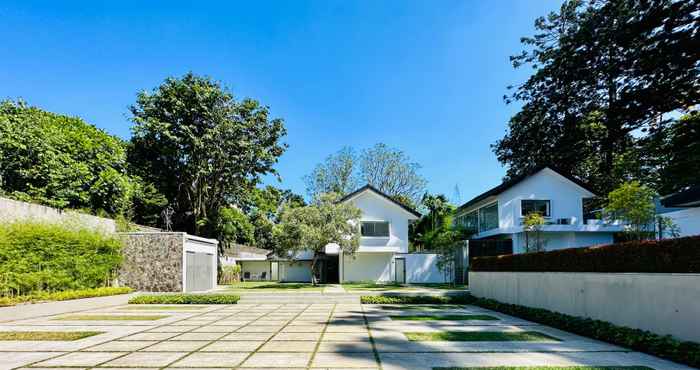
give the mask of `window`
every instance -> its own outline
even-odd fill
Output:
[[[457,225],[462,228],[468,231],[473,233],[477,232],[478,228],[478,215],[477,211],[473,211],[466,214],[463,214],[457,217]]]
[[[550,200],[521,200],[521,215],[525,216],[532,213],[538,213],[545,217],[551,217],[550,210]]]
[[[479,228],[479,232],[494,229],[499,227],[498,212],[498,203],[493,203],[493,204],[483,207],[478,210]]]
[[[364,237],[389,237],[389,223],[381,221],[362,221],[361,226],[361,235]]]

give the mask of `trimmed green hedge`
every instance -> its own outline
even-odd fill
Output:
[[[31,222],[18,222],[0,225],[0,296],[30,295],[34,293],[84,289],[108,286],[114,277],[122,258],[120,253],[121,243],[117,238],[90,230],[62,225]]]
[[[627,242],[602,246],[566,249],[546,252],[498,256],[492,257],[478,257],[471,260],[470,265],[470,271],[561,272],[609,272],[686,273],[700,273],[700,236],[689,237],[656,241],[652,240]]]
[[[694,367],[700,367],[700,344],[694,342],[677,340],[670,336],[663,336],[642,330],[619,326],[603,321],[573,316],[542,309],[502,303],[494,300],[478,298],[470,295],[464,295],[459,298],[460,304],[471,304],[553,327],[576,334],[607,342],[681,363]],[[372,296],[361,296],[362,303],[375,303],[390,304],[409,303],[414,304],[418,303],[447,304],[447,301],[428,296],[400,297]]]
[[[236,295],[224,294],[162,294],[158,295],[143,295],[135,297],[129,300],[129,304],[234,304],[239,301],[240,297]]]
[[[58,301],[96,297],[107,296],[130,293],[133,289],[126,287],[103,287],[101,288],[74,290],[50,293],[48,292],[42,292],[29,295],[10,297],[0,297],[0,306],[9,306],[22,303],[46,301]]]
[[[466,294],[462,295],[454,296],[409,296],[403,295],[399,296],[387,295],[365,296],[361,296],[361,303],[364,304],[470,304],[473,300],[473,296]]]

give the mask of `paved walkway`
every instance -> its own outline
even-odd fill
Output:
[[[423,307],[413,309],[399,306],[319,303],[315,304],[293,304],[169,306],[156,310],[141,306],[128,305],[91,310],[80,314],[119,315],[164,315],[168,317],[153,321],[83,321],[55,320],[59,316],[28,319],[0,325],[0,330],[100,331],[104,334],[69,342],[24,342],[0,341],[0,369],[51,368],[69,367],[79,369],[110,367],[155,369],[161,368],[321,368],[400,369],[429,369],[440,366],[573,365],[642,365],[661,370],[689,368],[649,356],[479,308],[469,306],[434,309]],[[509,331],[532,330],[544,333],[562,340],[543,342],[409,342],[403,333],[409,331]],[[488,314],[500,319],[495,321],[414,321],[398,320],[390,318],[407,314]]]
[[[136,295],[135,292],[130,294],[123,294],[110,296],[89,298],[41,303],[31,304],[23,304],[7,307],[0,307],[0,323],[30,318],[82,311],[126,304],[130,298]]]

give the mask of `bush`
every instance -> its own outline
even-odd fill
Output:
[[[474,258],[470,263],[470,271],[503,271],[534,272],[543,271],[566,272],[610,272],[685,273],[700,273],[700,236],[662,240],[634,241],[602,246],[566,249],[547,252]]]
[[[474,301],[474,297],[465,293],[464,295],[450,296],[409,296],[403,295],[399,296],[391,295],[361,296],[361,303],[364,304],[469,304]]]
[[[102,288],[75,290],[51,293],[47,292],[41,292],[29,295],[10,297],[0,297],[0,306],[9,306],[24,303],[31,303],[43,301],[59,301],[84,298],[107,296],[130,293],[133,289],[126,287],[102,287]]]
[[[159,295],[143,295],[135,297],[129,300],[129,304],[233,304],[237,303],[240,297],[236,295],[222,294],[163,294]]]
[[[0,296],[28,295],[37,292],[50,292],[101,287],[109,285],[121,261],[120,249],[122,245],[117,238],[82,228],[53,224],[30,222],[18,222],[9,224],[0,225]]]

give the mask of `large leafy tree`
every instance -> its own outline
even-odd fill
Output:
[[[163,197],[153,190],[151,185],[142,183],[140,178],[127,174],[127,160],[125,144],[118,138],[110,135],[78,118],[48,112],[19,101],[2,101],[0,105],[0,189],[7,195],[23,200],[37,202],[58,208],[82,209],[95,213],[105,213],[109,215],[130,215],[133,203],[144,204],[154,207],[163,204]]]
[[[700,56],[698,0],[609,1],[597,0],[567,0],[560,10],[536,21],[537,34],[521,39],[527,50],[511,58],[515,67],[532,66],[535,72],[505,100],[521,102],[522,108],[511,118],[506,136],[495,144],[494,150],[499,160],[509,166],[509,176],[521,174],[539,165],[553,163],[563,170],[588,179],[598,190],[607,193],[621,181],[634,175],[636,169],[627,167],[628,162],[625,157],[634,146],[635,137],[633,133],[646,131],[664,121],[659,118],[664,114],[688,108],[700,100],[700,73],[698,67]]]
[[[324,252],[327,245],[333,243],[338,245],[345,254],[353,254],[359,246],[360,231],[359,226],[361,211],[352,204],[338,202],[338,196],[332,193],[319,195],[309,206],[292,208],[287,205],[281,215],[280,224],[276,226],[275,233],[276,243],[275,252],[278,256],[293,258],[303,251],[311,251],[313,255],[311,267],[312,271],[312,282],[316,285],[316,269],[319,255]]]
[[[166,197],[175,211],[174,218],[175,227],[202,235],[214,236],[216,227],[216,218],[221,208],[231,203],[238,204],[246,192],[254,188],[262,175],[275,172],[273,166],[287,146],[279,141],[286,132],[282,120],[271,118],[268,108],[251,99],[236,100],[230,91],[212,79],[188,73],[179,78],[168,78],[157,88],[139,93],[135,104],[130,107],[134,124],[129,161],[141,176],[157,186]]]
[[[324,193],[332,192],[343,194],[356,190],[362,183],[371,185],[407,206],[412,207],[418,206],[425,189],[427,182],[419,173],[421,167],[417,162],[412,162],[409,156],[401,150],[389,147],[385,144],[379,143],[370,148],[363,150],[358,156],[353,149],[346,147],[331,156],[327,157],[325,161],[317,166],[312,173],[304,177],[307,187],[307,191],[312,198]]]
[[[243,205],[243,209],[253,227],[253,245],[263,249],[275,249],[275,244],[273,232],[274,225],[279,222],[280,214],[285,207],[293,208],[305,206],[306,204],[302,196],[298,195],[287,189],[283,190],[269,185],[264,188],[256,188],[248,193]]]

